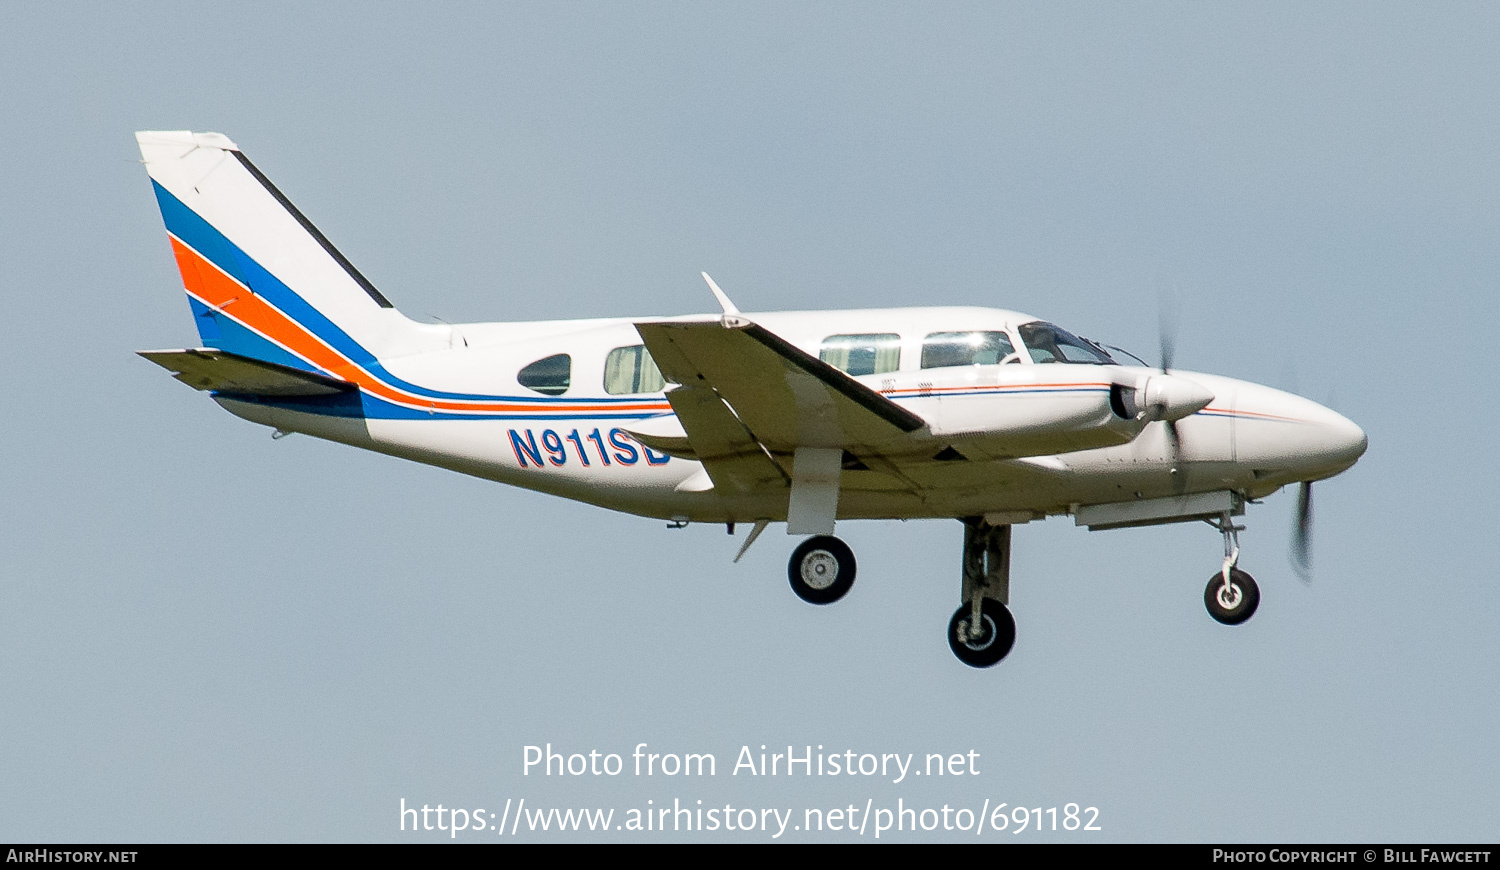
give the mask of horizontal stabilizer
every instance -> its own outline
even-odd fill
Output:
[[[270,362],[263,361],[211,348],[139,351],[139,355],[173,373],[175,378],[199,390],[246,395],[277,397],[308,397],[332,395],[355,390],[357,386],[350,382]]]
[[[648,447],[681,458],[693,460],[698,459],[680,420],[676,416],[668,415],[633,421],[624,430],[633,438]]]

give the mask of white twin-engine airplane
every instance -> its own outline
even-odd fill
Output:
[[[977,307],[742,313],[705,274],[723,314],[517,323],[423,324],[404,317],[225,136],[213,133],[144,132],[136,134],[204,347],[140,353],[238,416],[283,433],[302,433],[672,523],[751,524],[741,555],[772,521],[806,538],[792,552],[787,574],[795,594],[814,604],[830,604],[848,593],[857,569],[851,549],[831,534],[840,519],[959,518],[964,526],[961,599],[947,631],[950,648],[966,665],[992,666],[1012,649],[1016,628],[1008,607],[1012,525],[1062,514],[1093,530],[1205,519],[1223,535],[1225,557],[1204,591],[1208,612],[1225,625],[1245,622],[1258,607],[1259,588],[1237,565],[1245,504],[1301,482],[1295,551],[1306,568],[1311,483],[1350,468],[1366,449],[1366,435],[1352,421],[1307,399],[1244,381],[1171,369],[1166,341],[1161,368],[1018,312]]]

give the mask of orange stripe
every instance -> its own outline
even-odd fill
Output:
[[[1309,421],[1303,419],[1250,411],[1222,409],[1211,407],[1203,408],[1203,412],[1225,414],[1236,416],[1256,417],[1273,420],[1304,423]]]
[[[671,407],[663,402],[592,405],[549,403],[498,403],[481,400],[449,400],[423,397],[390,387],[323,342],[304,327],[275,308],[176,238],[169,236],[186,290],[202,302],[274,341],[326,372],[355,384],[368,393],[399,405],[420,409],[463,411],[603,413],[629,411],[668,411]]]
[[[1011,389],[1073,388],[1086,387],[1110,387],[1110,383],[1094,383],[1087,383],[1019,384],[995,385],[971,385],[950,387],[914,388],[905,388],[880,391],[884,393],[905,393],[940,392],[964,390],[969,391],[987,391]]]

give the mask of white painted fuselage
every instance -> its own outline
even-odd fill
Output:
[[[1211,404],[1177,422],[1182,451],[1174,456],[1163,421],[1132,425],[1110,409],[1109,384],[1141,382],[1161,372],[1145,367],[1032,362],[1024,352],[1007,364],[921,368],[923,340],[936,332],[1004,331],[1016,347],[1024,347],[1016,328],[1037,318],[1009,311],[985,308],[923,308],[757,313],[742,315],[815,357],[827,336],[850,334],[899,334],[899,363],[894,370],[855,379],[923,418],[929,429],[911,440],[899,472],[876,467],[844,469],[839,491],[838,518],[912,518],[1004,514],[1033,517],[1069,512],[1080,505],[1147,499],[1179,493],[1230,490],[1258,499],[1289,483],[1327,478],[1351,466],[1365,449],[1365,434],[1348,419],[1307,399],[1253,383],[1203,373],[1172,371],[1213,393]],[[626,435],[642,418],[672,415],[662,392],[612,396],[605,391],[604,366],[609,351],[642,343],[632,319],[430,326],[451,334],[434,347],[379,362],[400,380],[445,392],[525,398],[516,374],[531,362],[561,353],[571,357],[571,383],[560,397],[535,395],[535,409],[505,416],[383,418],[335,416],[220,395],[219,404],[247,420],[643,516],[716,522],[786,519],[787,491],[738,493],[693,484],[704,479],[699,461],[649,450]],[[575,409],[638,399],[628,417]],[[951,446],[962,458],[932,459]],[[675,320],[715,320],[716,314]]]

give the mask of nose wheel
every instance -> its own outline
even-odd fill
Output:
[[[1260,596],[1258,586],[1251,575],[1237,568],[1239,552],[1237,533],[1245,528],[1234,524],[1231,516],[1226,512],[1216,521],[1209,521],[1220,530],[1224,537],[1225,558],[1220,571],[1211,576],[1205,590],[1204,600],[1207,610],[1216,621],[1226,625],[1238,625],[1250,619],[1258,607]]]
[[[820,535],[807,539],[795,549],[789,561],[788,574],[791,588],[802,600],[815,604],[830,604],[842,598],[851,588],[855,578],[856,564],[852,550],[837,537]]]
[[[1238,625],[1248,620],[1256,611],[1260,598],[1259,588],[1250,574],[1232,567],[1227,573],[1221,571],[1210,578],[1205,591],[1205,604],[1211,616],[1220,623],[1227,625]]]

